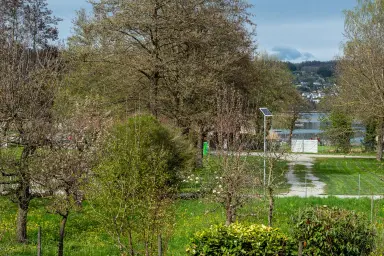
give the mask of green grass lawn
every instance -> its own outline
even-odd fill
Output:
[[[16,206],[7,199],[0,197],[0,255],[9,255],[24,256],[36,254],[37,236],[38,225],[42,227],[42,235],[43,255],[56,255],[60,219],[58,215],[50,214],[45,207],[47,200],[35,199],[31,203],[28,221],[29,245],[19,245],[15,241]],[[357,194],[358,174],[361,173],[361,194],[384,194],[384,182],[379,179],[384,173],[384,165],[372,159],[317,159],[313,168],[314,174],[327,184],[327,194]],[[82,256],[91,255],[119,255],[119,252],[113,240],[96,219],[94,210],[86,202],[82,211],[72,213],[69,217],[66,231],[65,246],[66,255]],[[207,199],[195,199],[176,201],[176,220],[172,237],[168,244],[168,255],[185,255],[185,248],[193,234],[214,224],[224,223],[225,215],[221,206]],[[276,198],[274,216],[274,226],[280,228],[289,235],[292,229],[292,216],[299,211],[309,206],[320,205],[335,206],[363,213],[370,219],[371,202],[369,198],[353,199],[323,198],[304,198],[290,197],[288,198]],[[268,202],[260,198],[247,202],[237,215],[240,222],[251,223],[267,224]],[[383,240],[384,220],[384,200],[374,201],[373,219],[378,229],[379,241]],[[204,179],[211,179],[212,174],[208,168],[195,171],[195,175]],[[191,191],[196,191],[201,188],[201,182],[186,183],[184,189]],[[304,177],[305,166],[296,165],[294,171],[301,181]],[[257,157],[250,157],[246,162],[252,166],[260,166],[261,159]],[[287,162],[280,162],[279,172],[287,168]],[[285,179],[281,178],[280,182],[284,183]],[[283,185],[284,189],[290,188]]]
[[[359,195],[359,173],[360,175],[360,195],[369,195],[373,194],[380,195],[384,194],[384,163],[377,162],[375,159],[333,159],[329,158],[327,159],[316,159],[313,169],[313,174],[321,179],[319,180],[326,183],[326,193],[330,195]]]
[[[347,154],[348,155],[358,155],[371,156],[375,156],[376,154],[376,152],[365,152],[363,147],[361,146],[352,146],[350,152],[346,153],[338,152],[336,152],[336,147],[334,146],[320,146],[319,144],[318,149],[318,154],[330,154],[343,155]]]
[[[42,227],[42,241],[43,255],[57,255],[57,246],[59,235],[60,216],[54,214],[50,214],[45,207],[47,201],[38,199],[32,200],[28,217],[28,231],[29,241],[28,245],[20,245],[15,242],[16,205],[10,202],[7,198],[0,197],[0,255],[25,256],[36,255],[38,225]],[[83,211],[78,213],[74,212],[69,217],[66,229],[65,248],[65,255],[77,256],[90,255],[100,256],[109,255],[119,255],[118,248],[113,245],[113,241],[106,233],[101,231],[101,227],[93,216],[91,208],[86,203]]]
[[[185,179],[182,184],[181,191],[185,193],[194,193],[209,190],[211,181],[220,178],[220,170],[217,169],[218,163],[218,157],[214,155],[210,155],[204,159],[204,168],[194,170],[193,174],[188,174],[188,176],[183,178]],[[273,182],[275,188],[275,192],[280,193],[285,193],[289,192],[290,185],[288,184],[286,179],[285,174],[288,170],[288,161],[279,160],[278,162],[274,163],[275,165],[272,176],[274,181]],[[241,160],[246,168],[249,170],[250,178],[253,180],[263,180],[263,158],[258,156],[242,156]],[[245,193],[263,193],[263,187],[258,187],[250,186]],[[268,161],[267,163],[267,173],[268,171]]]
[[[30,240],[29,244],[24,246],[17,244],[14,240],[15,232],[14,227],[16,207],[4,198],[0,198],[0,255],[24,256],[36,254],[36,241],[38,224],[42,226],[43,233],[43,255],[55,255],[58,238],[58,231],[59,219],[56,215],[48,214],[44,207],[45,200],[33,200],[28,220],[28,232]],[[90,255],[119,255],[117,248],[113,245],[113,241],[96,220],[92,210],[86,203],[83,212],[71,214],[68,223],[65,241],[65,255],[85,256]],[[168,245],[168,255],[185,255],[185,248],[193,234],[214,224],[224,223],[225,218],[223,210],[218,204],[204,200],[182,200],[176,203],[176,221],[173,235]],[[370,199],[304,198],[292,197],[288,198],[276,198],[275,205],[274,226],[280,228],[289,235],[292,228],[291,220],[294,214],[307,207],[317,205],[335,206],[363,213],[370,219]],[[239,222],[267,224],[267,202],[261,199],[252,201],[246,204],[239,214]],[[377,224],[379,237],[382,238],[384,211],[384,200],[374,201],[374,220]]]

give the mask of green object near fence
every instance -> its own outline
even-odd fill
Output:
[[[208,142],[204,142],[203,145],[203,156],[204,156],[208,155],[209,147],[209,146]]]

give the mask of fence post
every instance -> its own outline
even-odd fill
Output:
[[[158,237],[158,256],[163,256],[162,239],[161,234],[159,234]]]
[[[307,172],[305,172],[305,198],[307,198]]]
[[[358,181],[358,196],[360,199],[361,189],[361,176],[359,172]]]
[[[303,242],[301,241],[299,241],[299,247],[298,252],[298,256],[302,256],[303,246]]]
[[[373,223],[373,215],[374,201],[374,197],[372,193],[371,200],[371,215],[370,213],[371,217],[370,215],[371,219],[371,223]]]
[[[37,249],[37,256],[41,256],[41,248],[42,250],[41,245],[41,226],[39,226],[38,229],[38,239],[37,244],[38,242]]]

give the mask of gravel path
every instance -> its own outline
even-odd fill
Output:
[[[286,175],[288,182],[291,186],[290,191],[284,196],[297,196],[302,197],[313,196],[317,196],[324,195],[324,188],[326,184],[323,182],[319,181],[319,178],[312,174],[313,158],[306,155],[291,155],[288,160],[290,161],[289,166],[289,170]],[[305,166],[307,170],[306,174],[306,178],[307,182],[300,181],[294,172],[294,167],[297,165],[301,165]]]
[[[317,177],[312,173],[312,169],[314,158],[358,158],[371,159],[376,157],[374,156],[344,155],[320,154],[285,154],[282,158],[290,162],[289,165],[289,170],[286,175],[288,182],[291,186],[290,190],[288,193],[277,195],[277,197],[292,197],[290,196],[307,197],[312,196],[325,198],[330,196],[325,193],[324,189],[326,185],[325,183],[320,181],[318,177]],[[301,182],[294,172],[294,165],[303,165],[307,167],[307,182],[309,186],[305,187],[305,182]],[[363,198],[384,199],[384,195],[332,195],[332,197],[345,198]],[[244,157],[249,155],[262,157],[264,156],[263,152],[257,152],[245,153],[244,151]]]
[[[278,197],[287,197],[291,196],[306,197],[312,196],[319,197],[329,197],[325,193],[324,189],[326,185],[325,183],[320,181],[312,172],[313,163],[315,158],[376,158],[373,156],[359,156],[337,155],[329,155],[307,154],[289,154],[286,159],[289,161],[289,170],[286,174],[286,178],[291,186],[289,193],[278,195]],[[307,185],[305,182],[301,182],[295,174],[294,171],[294,165],[304,165],[307,170],[306,176],[307,180]],[[384,197],[381,195],[360,195],[362,196],[354,195],[332,195],[333,197],[344,198],[360,198],[364,197],[376,199],[381,199]]]

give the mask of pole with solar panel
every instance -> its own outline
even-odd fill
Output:
[[[273,116],[271,112],[267,109],[269,108],[259,108],[259,110],[263,113],[264,119],[264,164],[263,181],[263,185],[265,189],[265,187],[266,181],[266,153],[267,149],[266,138],[266,119],[267,117],[271,117]],[[264,192],[265,190],[264,188]]]

